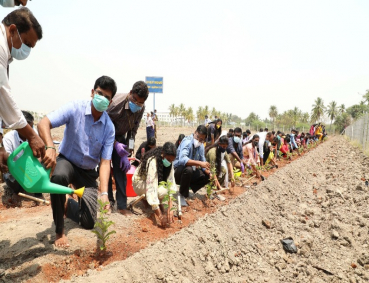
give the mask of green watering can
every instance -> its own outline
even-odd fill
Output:
[[[65,194],[75,194],[80,197],[82,197],[84,191],[84,187],[76,190],[53,183],[49,179],[51,168],[46,170],[36,157],[33,154],[28,142],[23,142],[8,158],[7,164],[10,172],[12,175],[25,190],[30,193],[42,193]]]

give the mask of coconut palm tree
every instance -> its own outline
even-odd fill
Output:
[[[310,118],[310,116],[308,112],[304,112],[306,113],[302,113],[301,118],[301,122],[304,123],[308,123]]]
[[[194,118],[194,115],[192,107],[190,107],[186,110],[185,115],[185,119],[189,121],[187,122],[193,122]]]
[[[293,126],[296,127],[297,123],[301,117],[301,110],[298,109],[298,107],[294,107],[294,109],[292,111]]]
[[[269,111],[269,115],[274,125],[275,120],[278,115],[278,111],[276,106],[275,105],[271,105],[273,106],[270,106]]]
[[[338,114],[343,114],[345,111],[345,106],[346,105],[342,104],[338,107]]]
[[[325,109],[324,102],[322,98],[318,97],[315,101],[315,102],[312,106],[312,113],[311,117],[312,121],[316,122],[320,120],[323,117]]]
[[[169,110],[170,114],[169,112],[170,117],[174,117],[175,115],[174,116],[175,112],[175,107],[176,109],[175,104],[171,104],[169,107]]]
[[[326,113],[330,119],[331,121],[330,128],[331,128],[333,121],[338,114],[337,102],[333,101],[330,103],[329,104],[327,108]]]

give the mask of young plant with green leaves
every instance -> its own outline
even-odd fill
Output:
[[[173,196],[176,192],[172,190],[171,191],[172,184],[171,182],[167,182],[163,181],[159,183],[159,186],[163,186],[167,191],[167,193],[163,198],[162,203],[165,209],[167,209],[167,224],[170,225],[170,212],[176,209],[177,208],[173,207],[174,196]],[[179,203],[178,205],[180,205]]]
[[[208,184],[204,187],[206,187],[207,196],[209,200],[213,192],[216,188],[216,186],[217,188],[215,179],[216,177],[216,170],[215,165],[216,164],[212,163],[210,168],[210,172],[211,176]]]
[[[116,231],[115,230],[109,231],[108,230],[110,226],[115,223],[113,221],[109,221],[106,215],[107,215],[108,210],[104,208],[106,207],[105,206],[110,203],[99,200],[98,199],[99,209],[99,217],[96,222],[92,231],[92,233],[96,234],[97,237],[100,242],[100,250],[102,251],[106,250],[106,243],[112,234],[116,233]]]

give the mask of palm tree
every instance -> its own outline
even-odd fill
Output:
[[[322,99],[323,98],[318,97],[315,101],[315,104],[312,105],[312,112],[311,119],[316,122],[320,120],[324,114],[325,109],[324,102]]]
[[[368,102],[367,103],[369,106],[369,90],[366,90],[366,94],[364,96],[363,94],[364,102]]]
[[[218,114],[217,116],[218,113],[214,107],[213,107],[211,111],[211,115],[209,115],[213,118],[216,116],[220,117],[219,116]]]
[[[192,107],[190,107],[186,110],[185,115],[185,119],[189,121],[187,122],[192,122],[194,120],[194,116]]]
[[[310,118],[310,116],[308,112],[306,112],[302,114],[301,117],[301,122],[304,123],[308,123]]]
[[[269,115],[274,125],[275,120],[278,115],[278,111],[276,106],[275,105],[271,105],[273,106],[270,106],[269,111]]]
[[[183,103],[182,102],[179,106],[179,113],[178,114],[183,117],[185,116],[186,110],[186,109]]]
[[[331,101],[333,102],[329,103],[328,107],[326,111],[326,113],[330,119],[331,120],[330,129],[332,124],[332,123],[336,116],[337,116],[338,112],[337,103],[335,101]]]
[[[175,115],[175,107],[176,109],[175,104],[171,104],[169,107],[170,114],[169,112],[170,117],[174,117]]]
[[[294,107],[293,111],[292,109],[293,126],[296,127],[298,119],[299,120],[301,116],[301,110],[298,109],[298,107]]]
[[[338,112],[339,114],[343,114],[345,111],[345,106],[346,105],[342,104],[338,107]]]

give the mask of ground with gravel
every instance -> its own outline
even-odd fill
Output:
[[[365,184],[365,179],[369,179],[367,171],[369,160],[360,150],[353,147],[342,137],[334,137],[321,145],[316,149],[270,176],[267,181],[248,191],[214,213],[205,217],[167,239],[160,241],[123,261],[112,263],[99,272],[91,269],[84,277],[72,278],[72,282],[306,282],[364,282],[369,280],[368,229],[369,225],[368,198],[368,188]],[[290,254],[285,252],[280,241],[288,237],[292,237],[298,249],[298,253]]]

